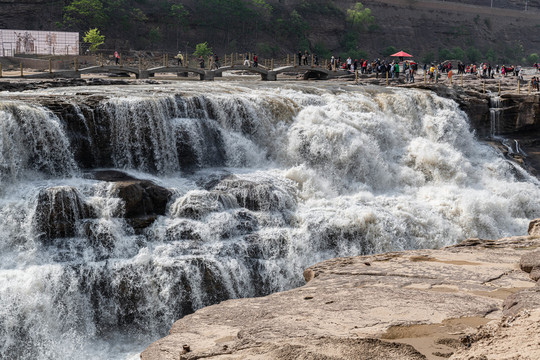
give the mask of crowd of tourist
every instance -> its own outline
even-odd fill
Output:
[[[344,59],[338,56],[332,56],[326,64],[327,71],[345,70],[362,74],[375,74],[377,78],[387,78],[391,80],[399,79],[400,74],[404,74],[406,83],[414,83],[418,68],[418,63],[411,60],[391,60],[378,58],[373,60],[363,59],[358,60],[351,57]],[[424,64],[423,71],[429,81],[434,82],[444,74],[450,78],[455,74],[470,74],[480,78],[489,78],[514,76],[519,80],[523,80],[523,70],[522,66],[494,65],[488,62],[466,64],[458,60],[455,68],[451,60],[438,63]],[[300,51],[293,55],[296,59],[294,64],[300,66],[325,66],[320,64],[318,54],[310,54],[306,49],[304,52]],[[243,64],[252,67],[258,67],[258,55],[246,53]],[[220,67],[219,57],[214,53],[207,58],[211,69],[216,69]],[[535,76],[531,78],[532,89],[539,90],[540,84],[540,78]],[[180,67],[184,60],[180,52],[176,58]],[[199,67],[204,68],[206,59],[199,57]],[[540,73],[540,63],[534,63],[533,68]]]
[[[522,66],[492,64],[488,62],[483,62],[478,65],[474,63],[468,64],[458,61],[455,70],[451,60],[438,63],[424,64],[423,69],[424,73],[430,81],[435,81],[444,74],[450,78],[455,74],[469,74],[474,75],[478,78],[489,78],[515,76],[519,81],[524,81],[524,70]],[[400,72],[405,72],[405,82],[414,82],[414,76],[418,70],[418,64],[413,61],[399,61],[395,60],[391,61],[378,59],[371,61],[365,59],[353,60],[349,57],[344,61],[339,57],[332,56],[328,65],[328,70],[333,70],[340,69],[352,71],[357,71],[362,74],[368,74],[375,73],[377,78],[380,76],[387,77],[392,80],[399,78]],[[535,76],[531,78],[532,88],[538,90],[540,86],[540,81],[539,77]],[[532,65],[536,72],[540,72],[540,63],[536,63]]]

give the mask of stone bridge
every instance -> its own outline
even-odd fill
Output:
[[[94,66],[72,70],[65,70],[24,75],[24,78],[80,78],[81,74],[103,73],[116,74],[135,74],[137,79],[145,79],[160,73],[175,73],[179,76],[186,76],[190,73],[198,74],[201,80],[211,81],[218,77],[222,77],[224,72],[235,71],[240,71],[259,74],[264,81],[276,81],[278,74],[289,73],[303,73],[304,79],[314,78],[317,79],[327,79],[347,74],[349,72],[342,70],[331,71],[321,67],[305,65],[306,66],[296,66],[292,65],[271,69],[260,66],[256,67],[243,65],[232,65],[210,70],[186,66],[165,66],[143,69],[119,65],[110,65]]]

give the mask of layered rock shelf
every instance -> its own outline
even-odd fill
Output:
[[[170,335],[154,343],[141,354],[142,360],[202,359],[457,359],[461,360],[506,359],[540,359],[540,342],[537,335],[540,329],[540,250],[540,233],[537,229],[538,221],[533,221],[529,229],[529,235],[495,240],[469,239],[457,245],[437,250],[417,250],[328,260],[304,270],[306,285],[296,289],[258,298],[230,300],[200,310],[177,321],[170,331]]]

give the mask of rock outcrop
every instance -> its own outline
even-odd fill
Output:
[[[121,171],[113,170],[100,170],[87,173],[86,177],[101,181],[112,182],[112,195],[122,200],[122,210],[120,214],[115,214],[115,216],[125,218],[127,223],[132,226],[136,233],[140,233],[149,226],[161,215],[165,215],[169,201],[172,195],[171,191],[148,180],[140,180]]]
[[[259,298],[231,300],[198,310],[174,323],[169,336],[155,342],[140,355],[142,360],[173,359],[249,359],[445,359],[540,359],[540,344],[533,334],[538,334],[540,315],[540,288],[518,264],[540,247],[540,237],[530,235],[496,240],[471,239],[455,246],[437,250],[418,250],[329,260],[310,267],[304,273],[307,284],[300,288]]]
[[[33,220],[38,238],[47,243],[56,238],[62,238],[75,236],[75,225],[77,221],[95,216],[94,212],[91,206],[85,203],[78,191],[74,188],[69,186],[59,186],[45,189],[39,192]]]
[[[113,193],[118,197],[122,199],[124,204],[124,217],[131,226],[138,232],[152,224],[156,219],[158,215],[165,215],[167,204],[172,194],[168,189],[159,186],[148,180],[129,180],[115,183]]]

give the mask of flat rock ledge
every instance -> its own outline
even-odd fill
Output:
[[[454,246],[436,250],[416,250],[328,260],[308,268],[304,273],[307,284],[299,288],[259,298],[229,300],[200,310],[177,321],[168,336],[153,343],[141,355],[142,360],[235,359],[315,359],[319,360],[356,359],[449,359],[472,360],[513,359],[540,359],[540,284],[536,284],[534,273],[539,263],[540,236],[531,230],[532,235],[492,240],[470,239]]]

